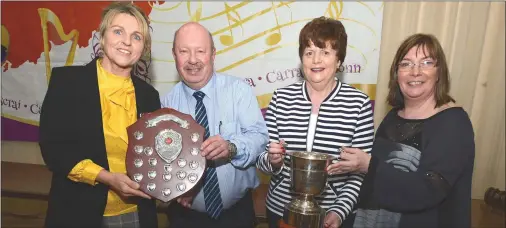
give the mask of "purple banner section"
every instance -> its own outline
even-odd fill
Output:
[[[37,142],[39,139],[38,130],[38,126],[23,123],[10,119],[2,117],[1,120],[1,140],[12,141],[26,141]]]

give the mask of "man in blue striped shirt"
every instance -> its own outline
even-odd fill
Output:
[[[206,157],[210,164],[205,174],[202,187],[195,195],[182,197],[170,205],[167,212],[170,228],[210,227],[233,227],[242,228],[253,227],[255,217],[251,190],[259,185],[255,164],[259,154],[263,152],[268,141],[268,132],[255,96],[250,86],[241,79],[221,74],[214,71],[214,61],[216,52],[211,35],[207,29],[195,22],[188,22],[176,31],[172,50],[178,72],[182,81],[176,84],[170,92],[161,98],[162,106],[171,108],[190,115],[205,128],[206,132],[201,150],[201,155]]]

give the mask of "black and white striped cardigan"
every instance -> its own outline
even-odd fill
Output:
[[[374,133],[373,115],[371,101],[367,95],[347,84],[338,81],[337,86],[321,104],[318,116],[312,151],[340,155],[339,148],[343,146],[359,148],[369,153],[373,145]],[[266,113],[266,122],[269,134],[270,142],[278,142],[283,138],[288,145],[286,151],[306,151],[306,142],[309,122],[312,106],[306,87],[306,81],[301,81],[285,87],[277,89],[274,93]],[[327,187],[324,192],[316,198],[320,206],[328,212],[336,212],[342,221],[351,213],[357,202],[360,189],[363,179],[363,175],[357,174],[329,175]],[[290,156],[285,156],[283,167],[275,172],[272,168],[268,159],[267,150],[258,157],[257,168],[266,173],[272,175],[266,202],[267,209],[282,217],[285,205],[291,201],[293,195],[290,191]]]

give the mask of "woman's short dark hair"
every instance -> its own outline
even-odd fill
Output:
[[[389,90],[387,98],[387,103],[394,108],[404,108],[404,98],[400,89],[397,78],[398,72],[398,66],[408,52],[414,47],[423,51],[427,50],[426,56],[432,58],[435,62],[435,67],[437,67],[437,81],[435,85],[435,93],[436,107],[439,107],[449,102],[456,102],[449,94],[450,86],[449,72],[444,51],[437,38],[434,35],[418,33],[410,36],[401,43],[394,58],[390,69]]]
[[[306,24],[302,29],[299,36],[299,56],[301,61],[305,49],[310,46],[310,40],[317,47],[322,48],[322,49],[326,47],[326,43],[330,42],[332,49],[336,50],[337,57],[341,64],[343,63],[346,55],[347,41],[347,35],[345,29],[343,25],[340,21],[322,16],[323,17],[316,18]]]

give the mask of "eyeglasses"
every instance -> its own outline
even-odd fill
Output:
[[[398,70],[401,71],[409,71],[413,69],[414,69],[415,65],[419,67],[419,69],[425,70],[433,68],[435,65],[435,61],[431,60],[423,60],[423,61],[417,64],[407,61],[399,63],[398,66]]]

